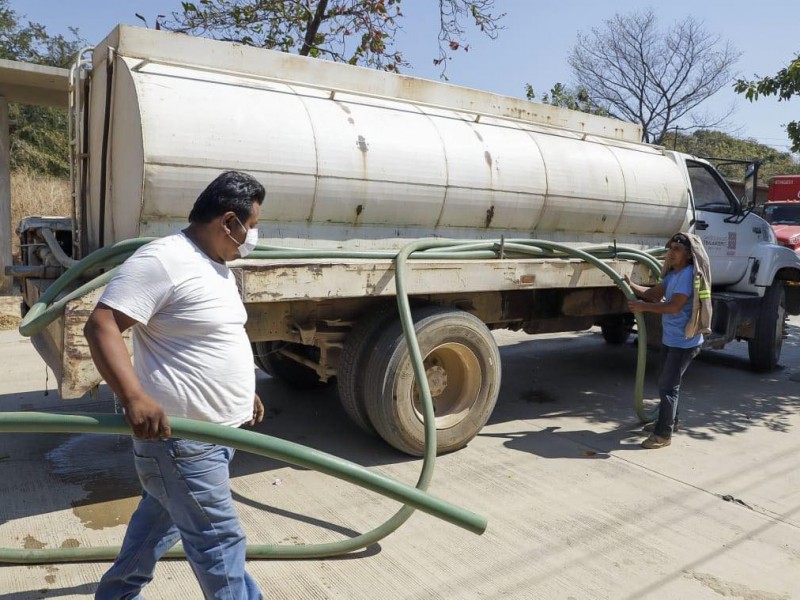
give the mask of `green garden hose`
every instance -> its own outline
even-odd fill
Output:
[[[634,260],[647,266],[656,277],[660,276],[660,265],[650,254],[633,248],[610,246],[597,246],[579,249],[548,241],[523,239],[479,242],[419,241],[409,243],[398,253],[386,251],[312,250],[260,245],[247,258],[275,260],[333,258],[370,259],[395,259],[396,301],[422,402],[425,433],[423,465],[415,488],[376,474],[360,466],[302,446],[260,434],[177,418],[171,419],[174,436],[220,443],[333,475],[405,503],[391,518],[375,529],[346,540],[322,544],[285,546],[273,545],[248,546],[248,558],[317,558],[352,552],[370,546],[399,528],[417,508],[480,534],[486,528],[486,521],[477,515],[425,494],[432,478],[436,452],[435,416],[422,358],[414,330],[405,284],[408,259],[441,260],[491,259],[521,257],[581,259],[598,268],[612,279],[629,299],[635,298],[629,286],[602,260],[612,258]],[[120,242],[94,252],[70,268],[51,285],[21,321],[19,329],[23,336],[35,335],[60,316],[69,301],[104,285],[109,281],[121,262],[153,238],[142,238]],[[122,416],[115,415],[55,415],[40,413],[0,413],[0,432],[78,432],[131,434]],[[63,548],[48,550],[0,548],[0,562],[36,564],[41,563],[112,560],[119,551],[116,547],[100,548]],[[636,313],[639,338],[635,393],[636,415],[644,422],[653,418],[643,408],[643,388],[646,363],[646,330],[642,316]],[[57,296],[86,271],[99,268],[112,268],[57,301]],[[181,549],[173,549],[166,556],[182,556]]]
[[[292,442],[242,429],[222,426],[172,416],[170,422],[174,437],[224,444],[248,452],[276,459],[294,465],[319,471],[355,484],[406,504],[393,518],[371,532],[340,542],[312,545],[248,545],[247,555],[250,559],[273,558],[310,558],[330,556],[367,547],[397,529],[417,509],[481,535],[488,524],[484,518],[425,493],[419,486],[415,488],[369,470],[359,465]],[[75,433],[131,434],[130,429],[122,415],[94,414],[69,415],[29,412],[0,413],[0,432]],[[41,563],[110,560],[117,555],[118,547],[85,548],[49,549],[0,549],[0,562],[35,564]],[[176,549],[166,556],[182,556],[181,550]],[[428,468],[426,485],[429,481],[431,472]],[[397,517],[401,512],[405,518],[401,520]]]
[[[102,286],[109,282],[115,273],[114,269],[101,274],[64,297],[56,301],[57,297],[74,281],[91,269],[119,265],[138,248],[157,238],[139,238],[120,242],[108,247],[99,249],[66,270],[44,293],[24,317],[19,326],[19,331],[22,336],[29,337],[39,332],[61,315],[68,302]]]

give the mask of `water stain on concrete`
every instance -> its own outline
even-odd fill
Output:
[[[43,549],[46,545],[45,543],[38,540],[29,534],[24,537],[23,542],[23,547],[26,549]]]
[[[53,566],[47,566],[46,568],[47,574],[44,579],[49,584],[54,584],[56,581],[56,575],[58,572],[58,568]]]
[[[76,548],[80,546],[80,541],[74,538],[68,538],[63,541],[60,547],[63,548]]]
[[[81,521],[86,528],[96,530],[128,524],[131,515],[135,509],[139,501],[139,497],[134,497],[104,502],[96,502],[73,506],[73,512]]]
[[[52,475],[67,483],[79,485],[87,492],[84,498],[71,501],[73,512],[88,529],[100,529],[127,524],[141,494],[141,490],[133,463],[130,436],[82,434],[68,437],[45,455],[51,466]]]

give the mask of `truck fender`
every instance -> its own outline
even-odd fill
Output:
[[[754,264],[759,266],[751,268],[750,277],[751,283],[764,290],[777,280],[787,282],[792,282],[796,284],[800,282],[800,256],[790,249],[776,244],[763,243],[758,245],[753,254]],[[793,315],[800,314],[800,288],[796,285],[786,285],[786,310]]]

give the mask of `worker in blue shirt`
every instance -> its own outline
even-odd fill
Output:
[[[662,315],[661,372],[658,383],[659,394],[661,399],[657,421],[644,429],[653,432],[642,444],[642,448],[651,449],[663,448],[670,445],[673,429],[677,424],[679,394],[682,377],[691,362],[700,351],[704,338],[699,331],[687,337],[687,326],[693,318],[693,306],[698,305],[692,301],[696,285],[696,272],[692,242],[687,234],[679,233],[671,238],[667,245],[667,254],[665,260],[665,274],[661,282],[650,288],[633,284],[626,275],[625,279],[635,295],[644,301],[633,300],[628,302],[631,312],[650,312]],[[695,237],[695,244],[701,244],[700,239]],[[704,249],[701,254],[706,257]]]

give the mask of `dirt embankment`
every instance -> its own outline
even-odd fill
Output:
[[[14,329],[18,326],[20,319],[20,309],[21,297],[17,296],[0,296],[0,330]]]

